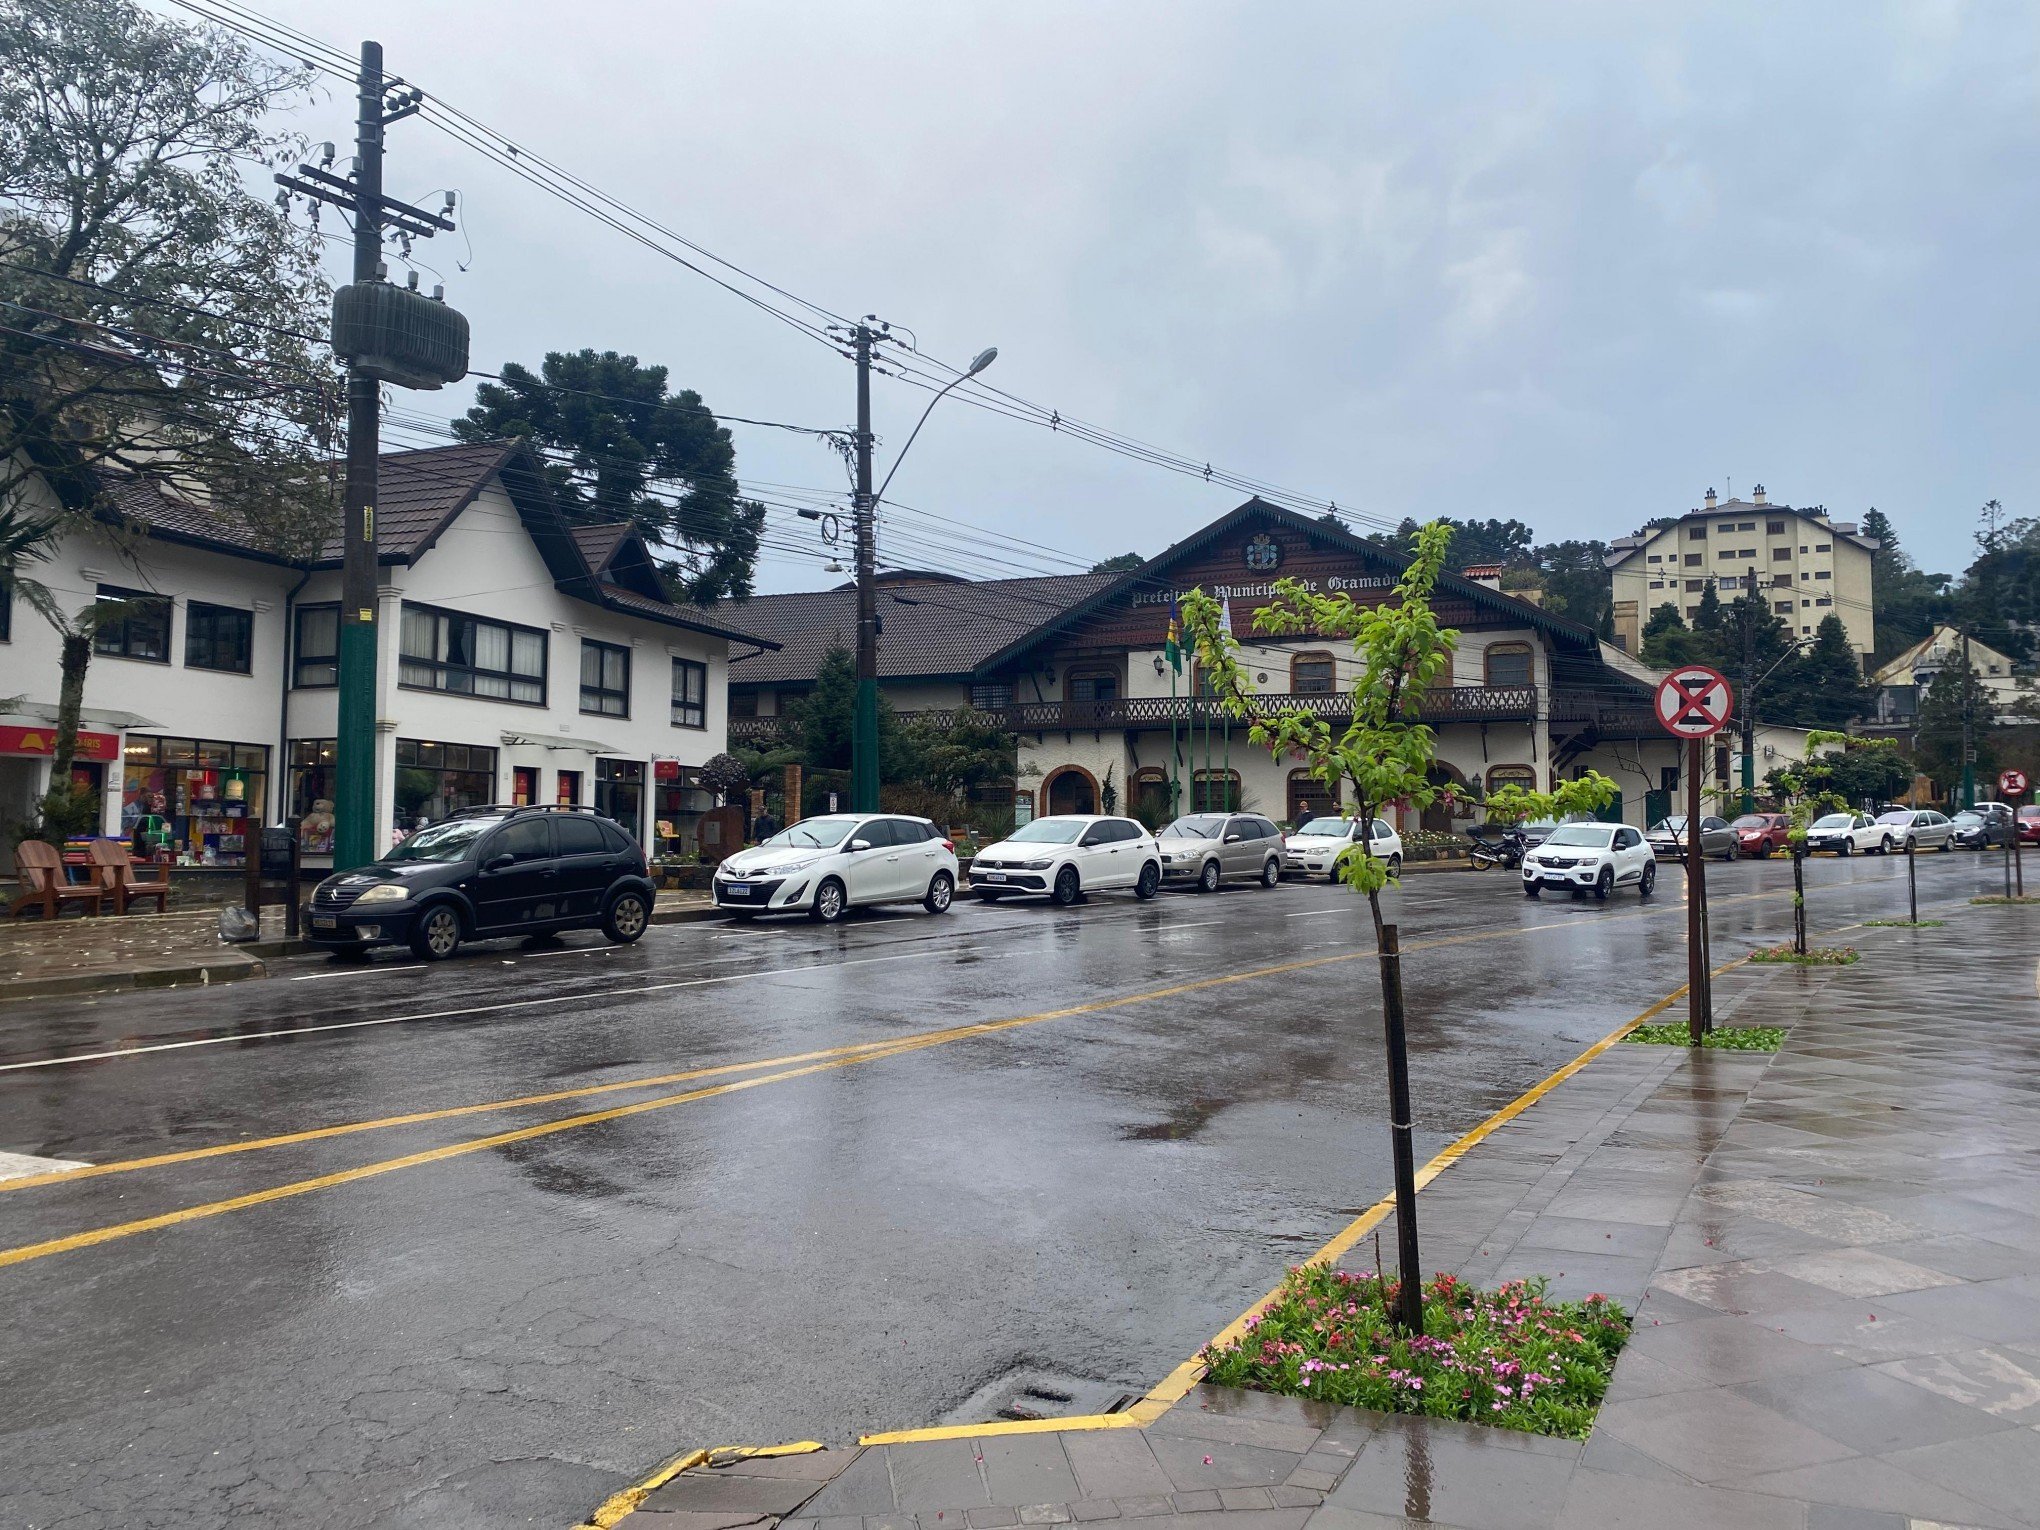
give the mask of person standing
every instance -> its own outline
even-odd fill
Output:
[[[767,806],[761,810],[752,825],[752,837],[754,843],[761,843],[780,831],[781,826]]]

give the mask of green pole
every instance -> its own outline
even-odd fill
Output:
[[[1172,703],[1177,697],[1178,665],[1173,661],[1170,665],[1171,729],[1171,758],[1169,800],[1169,815],[1172,819],[1179,814],[1181,754],[1177,719]]]
[[[1226,777],[1227,811],[1236,811],[1240,806],[1231,781],[1230,762],[1230,716],[1227,712],[1222,721],[1224,745],[1223,771]]]

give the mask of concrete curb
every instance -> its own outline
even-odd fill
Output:
[[[0,983],[0,1001],[194,985],[204,986],[267,976],[263,962],[237,949],[183,966],[130,972],[19,979]]]
[[[703,922],[719,917],[722,912],[712,904],[705,905],[662,909],[655,908],[649,922],[654,925],[664,925]]]

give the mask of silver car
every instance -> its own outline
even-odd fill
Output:
[[[1660,857],[1683,858],[1687,848],[1686,815],[1671,815],[1652,825],[1645,836],[1654,854]],[[1699,821],[1702,856],[1717,856],[1727,862],[1738,859],[1738,836],[1730,824],[1720,817],[1708,815]]]
[[[1901,852],[1908,850],[1949,850],[1953,848],[1953,823],[1937,811],[1894,808],[1879,814],[1874,822],[1890,831],[1894,847]]]
[[[1285,845],[1279,828],[1267,818],[1253,813],[1199,813],[1177,818],[1158,835],[1164,884],[1193,885],[1203,892],[1216,891],[1224,880],[1256,880],[1270,889],[1280,882]]]

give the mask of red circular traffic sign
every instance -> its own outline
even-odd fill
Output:
[[[1655,698],[1656,713],[1661,725],[1669,732],[1681,738],[1699,739],[1711,736],[1727,725],[1732,708],[1732,692],[1728,680],[1712,668],[1702,665],[1686,665],[1673,670],[1659,686]]]
[[[2026,773],[2017,769],[2007,769],[2000,773],[1999,784],[2000,795],[2007,797],[2017,797],[2026,794],[2029,783]]]

